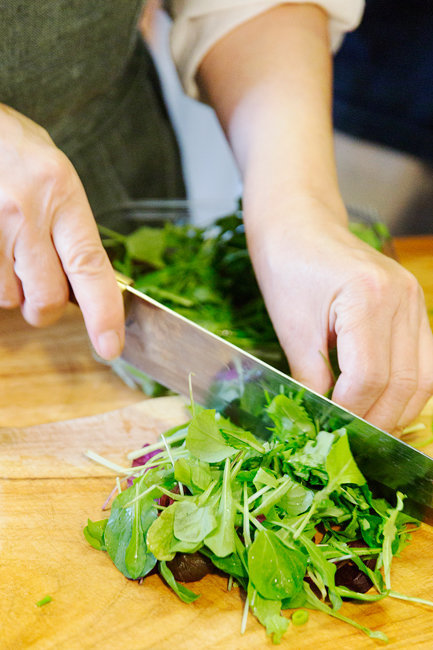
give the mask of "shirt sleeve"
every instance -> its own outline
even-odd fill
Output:
[[[199,91],[195,79],[198,66],[208,50],[223,36],[240,24],[277,5],[287,4],[279,0],[172,0],[168,3],[173,21],[171,33],[171,52],[182,84],[186,93],[192,97],[199,99]],[[356,28],[362,18],[365,0],[315,0],[315,4],[321,6],[329,15],[329,28],[331,48],[335,52],[341,44],[345,33]],[[291,4],[301,4],[306,0],[290,0]]]

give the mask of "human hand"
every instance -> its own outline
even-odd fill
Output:
[[[69,160],[55,145],[44,129],[9,107],[0,104],[0,308],[14,308],[20,305],[23,316],[33,326],[45,326],[56,320],[64,310],[69,297],[68,279],[81,309],[90,338],[97,352],[108,360],[120,354],[124,339],[123,304],[109,260],[102,246],[88,201],[78,176]]]
[[[313,201],[307,201],[290,208],[296,215],[288,220],[282,209],[253,222],[249,232],[251,254],[261,288],[279,339],[288,359],[293,377],[318,392],[325,393],[332,385],[331,373],[323,357],[328,358],[328,346],[336,344],[341,373],[333,389],[333,400],[379,427],[388,431],[401,430],[415,418],[433,392],[433,337],[429,324],[422,291],[414,276],[395,261],[379,253],[350,233],[341,220],[337,222],[328,217],[326,208]]]

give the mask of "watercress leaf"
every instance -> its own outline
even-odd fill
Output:
[[[237,450],[226,443],[220,431],[215,410],[206,410],[200,412],[193,417],[188,427],[188,433],[186,439],[186,446],[193,456],[203,461],[214,463],[221,461],[233,455]]]
[[[105,519],[97,521],[88,520],[87,526],[84,528],[83,533],[86,539],[91,546],[96,549],[105,551],[106,549],[104,541],[104,535],[105,529],[108,519]]]
[[[179,502],[175,510],[173,531],[176,538],[183,541],[196,543],[200,542],[216,528],[217,522],[215,511],[215,499],[209,501],[206,505],[200,507],[192,500],[187,500]]]
[[[160,573],[168,585],[183,602],[188,603],[195,602],[200,596],[176,581],[172,573],[168,567],[165,561],[161,561],[159,564]]]
[[[281,614],[282,605],[281,600],[272,600],[264,598],[256,591],[253,585],[249,583],[247,592],[251,609],[254,615],[265,628],[267,633],[271,637],[274,644],[279,644],[289,625],[289,620]]]
[[[162,268],[164,265],[163,254],[166,246],[164,230],[157,228],[146,226],[142,226],[126,237],[125,244],[128,255],[138,261],[147,263],[156,268]]]
[[[274,431],[274,437],[283,440],[297,439],[302,440],[302,437],[315,438],[316,434],[316,430],[313,422],[306,412],[304,408],[294,400],[282,394],[275,396],[267,409],[267,413],[272,420],[275,426]]]
[[[347,483],[358,485],[363,485],[366,481],[364,477],[357,466],[350,449],[347,433],[344,432],[332,446],[326,459],[325,467],[329,477],[328,490],[329,492],[341,485]]]
[[[248,564],[250,580],[261,595],[272,600],[279,600],[292,597],[302,589],[303,579],[306,571],[307,561],[306,556],[296,549],[287,547],[272,530],[262,529],[257,532],[254,540],[248,551]]]

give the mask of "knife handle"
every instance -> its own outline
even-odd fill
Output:
[[[122,294],[127,287],[133,285],[133,280],[127,276],[116,270],[114,270],[115,275],[117,283]],[[77,301],[70,283],[68,279],[69,293],[69,302],[74,303],[72,304],[78,305]]]

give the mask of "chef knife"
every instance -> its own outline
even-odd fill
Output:
[[[297,395],[301,390],[303,401],[322,427],[346,428],[352,452],[362,472],[380,495],[395,500],[394,493],[398,489],[406,495],[404,512],[433,525],[433,459],[391,435],[379,429],[323,396],[309,389],[282,372],[208,331],[137,290],[120,274],[117,281],[124,295],[126,322],[126,336],[122,359],[125,367],[133,369],[133,374],[144,373],[171,390],[187,396],[191,385],[195,402],[209,408],[215,408],[257,433],[264,435],[269,432],[264,421],[256,416],[257,396],[274,396],[279,393]]]

